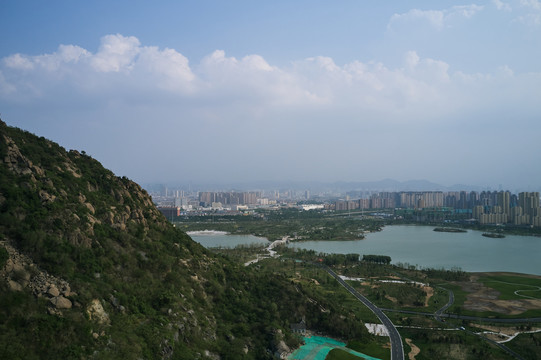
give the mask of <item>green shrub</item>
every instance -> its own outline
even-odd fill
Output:
[[[2,268],[4,267],[6,263],[9,258],[9,254],[5,248],[4,247],[0,247],[0,268]]]

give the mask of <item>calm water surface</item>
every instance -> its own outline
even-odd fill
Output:
[[[232,235],[221,232],[190,232],[188,233],[193,240],[198,242],[205,247],[208,248],[222,247],[226,248],[233,248],[239,245],[262,244],[268,245],[271,243],[265,238],[258,237],[251,235]]]
[[[289,245],[297,248],[314,250],[317,252],[346,254],[351,253],[385,255],[390,256],[394,265],[398,262],[407,263],[424,267],[446,268],[459,267],[463,270],[471,272],[482,271],[506,271],[541,275],[541,238],[537,237],[508,235],[501,239],[482,237],[482,232],[469,230],[465,233],[434,232],[432,226],[398,225],[396,226],[387,226],[380,232],[367,234],[366,239],[354,241],[310,241],[293,243]]]

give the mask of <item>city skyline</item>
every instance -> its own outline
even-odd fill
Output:
[[[149,2],[97,1],[87,5],[65,1],[6,1],[0,3],[0,29],[6,36],[0,45],[0,116],[6,123],[52,139],[68,149],[84,150],[120,176],[127,176],[138,182],[230,183],[253,182],[364,182],[394,179],[403,182],[420,178],[447,187],[457,184],[496,189],[538,191],[541,181],[541,168],[537,166],[541,129],[541,1],[531,0],[460,2],[455,1],[369,2],[343,1],[331,4],[320,1],[257,3],[242,1],[224,4],[214,1],[199,3],[180,1]]]
[[[318,193],[313,199],[309,190],[302,192],[293,190],[251,191],[187,191],[176,189],[169,189],[163,185],[149,190],[158,209],[168,217],[179,216],[185,211],[196,215],[224,211],[230,215],[239,215],[245,210],[250,212],[257,208],[279,210],[282,206],[286,208],[294,207],[304,210],[342,211],[369,210],[390,210],[401,219],[405,216],[423,222],[428,220],[445,222],[452,221],[459,221],[467,224],[494,225],[509,224],[513,226],[541,226],[541,208],[539,192],[522,192],[515,194],[508,191],[397,191],[353,191],[340,196]]]

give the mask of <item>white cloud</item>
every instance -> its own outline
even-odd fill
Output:
[[[139,70],[142,73],[147,73],[147,81],[153,82],[159,87],[173,91],[193,91],[193,82],[196,78],[191,69],[187,58],[173,49],[168,49],[160,50],[156,47],[145,47],[139,49],[139,55],[136,63],[132,64],[133,71]]]
[[[471,18],[477,13],[483,10],[484,7],[478,5],[472,4],[470,5],[453,6],[448,12],[448,16],[452,16],[450,15],[456,16],[456,15],[465,17],[466,18]]]
[[[101,72],[117,72],[122,70],[126,71],[130,70],[136,57],[140,50],[140,43],[138,39],[132,36],[131,37],[127,37],[118,34],[114,35],[108,35],[102,38],[101,44],[98,53],[92,58],[91,65],[97,70]]]
[[[110,35],[105,37],[96,53],[74,45],[61,45],[56,52],[34,56],[16,54],[0,59],[0,104],[3,114],[27,115],[36,124],[29,130],[48,135],[36,128],[40,126],[56,139],[65,132],[64,145],[84,148],[100,159],[116,159],[108,165],[119,173],[144,178],[150,173],[162,174],[164,168],[182,167],[182,172],[200,173],[205,176],[242,171],[257,173],[254,177],[276,176],[277,172],[309,177],[332,173],[358,174],[392,166],[409,168],[404,161],[421,156],[428,162],[452,158],[448,150],[458,144],[471,154],[479,154],[496,140],[477,139],[475,135],[499,127],[503,128],[513,118],[512,130],[519,126],[530,129],[529,136],[539,133],[539,94],[541,90],[541,73],[522,74],[505,65],[493,72],[474,74],[450,70],[448,62],[424,56],[422,51],[407,51],[398,66],[356,60],[342,65],[330,57],[317,56],[298,60],[284,66],[273,65],[260,55],[253,54],[240,58],[229,56],[223,50],[216,50],[194,65],[176,49],[146,46],[133,37]],[[334,163],[333,159],[345,157],[349,160]],[[400,153],[402,162],[393,163],[397,157],[396,152]],[[411,172],[415,176],[427,166]],[[122,156],[121,147],[129,157]],[[235,162],[226,159],[244,159]],[[470,137],[462,141],[465,133]]]
[[[442,109],[460,104],[461,99],[469,96],[478,97],[483,95],[471,93],[466,83],[482,87],[486,85],[486,79],[501,77],[513,81],[513,71],[507,67],[493,75],[450,73],[448,63],[436,59],[424,58],[414,51],[407,52],[404,57],[403,67],[392,69],[381,63],[355,61],[342,65],[337,65],[332,58],[319,56],[293,62],[290,66],[278,67],[270,64],[261,56],[254,54],[241,58],[229,57],[221,50],[216,50],[192,68],[187,58],[176,50],[141,45],[138,38],[118,35],[104,36],[96,54],[75,45],[61,45],[55,53],[33,56],[17,54],[4,58],[0,70],[1,92],[6,99],[31,102],[32,98],[53,99],[61,94],[80,101],[95,101],[106,109],[111,100],[128,104],[134,102],[152,107],[156,101],[174,108],[182,104],[182,111],[205,113],[211,118],[243,116],[261,118],[267,111],[290,111],[293,107],[299,111],[311,112],[320,109],[333,109],[341,113],[369,111],[387,114],[386,118],[391,119],[399,112],[416,115],[417,122],[431,115],[426,109],[438,106]],[[488,87],[487,92],[495,91]]]
[[[426,10],[412,9],[406,13],[400,14],[393,14],[388,24],[387,28],[391,29],[399,23],[418,22],[416,21],[422,20],[426,21],[435,28],[439,30],[443,29],[444,23],[444,18],[445,16],[443,11],[431,10]]]
[[[525,7],[529,8],[533,10],[541,10],[541,1],[537,0],[520,0],[521,5]]]
[[[541,24],[541,1],[537,0],[520,0],[520,4],[522,8],[523,13],[515,18],[514,21],[525,25],[532,28],[537,29]]]
[[[405,56],[405,60],[406,66],[410,71],[414,69],[419,63],[420,58],[419,57],[415,51],[408,51]]]
[[[512,11],[512,10],[511,6],[507,3],[500,0],[492,0],[492,2],[498,10],[508,11]]]
[[[29,70],[33,69],[34,65],[32,61],[20,54],[14,54],[3,59],[4,64],[9,68],[17,70]]]
[[[65,62],[77,62],[90,56],[90,53],[86,50],[78,46],[70,45],[60,45],[58,53],[59,57]]]
[[[223,50],[216,50],[210,55],[205,57],[196,69],[201,81],[200,96],[207,98],[212,97],[221,99],[234,97],[236,103],[240,100],[249,101],[246,105],[247,108],[259,107],[261,103],[277,105],[291,105],[317,101],[317,96],[304,89],[297,73],[271,66],[260,55],[248,55],[239,60],[234,57],[227,57]]]
[[[478,5],[473,4],[469,5],[454,6],[448,9],[440,10],[428,10],[412,9],[405,13],[399,14],[394,14],[389,21],[387,27],[388,30],[392,30],[397,27],[421,22],[425,22],[435,29],[440,30],[448,26],[452,19],[461,18],[469,19],[479,12],[483,10],[484,7]]]

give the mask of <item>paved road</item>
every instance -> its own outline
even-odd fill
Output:
[[[446,290],[449,294],[449,299],[448,303],[434,313],[434,315],[437,321],[442,321],[441,317],[444,311],[446,311],[449,307],[453,305],[454,301],[454,294],[452,290],[447,289],[440,287],[442,289]]]
[[[391,345],[391,360],[404,360],[403,344],[399,332],[387,316],[376,306],[343,280],[343,279],[327,266],[316,263],[314,264],[325,270],[332,276],[353,295],[372,311],[380,320],[385,327],[386,327],[389,334]]]

